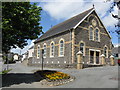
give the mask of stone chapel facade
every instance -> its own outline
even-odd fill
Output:
[[[104,54],[105,56],[106,63],[109,63],[109,59],[111,54],[111,50],[113,46],[111,41],[111,37],[110,35],[101,21],[94,8],[92,8],[63,22],[59,24],[54,26],[34,42],[35,46],[34,45],[35,59],[31,61],[31,64],[36,64],[40,65],[42,62],[41,63],[42,53],[42,48],[44,51],[43,57],[44,59],[44,65],[48,67],[52,65],[52,66],[56,67],[61,66],[61,67],[65,67],[69,65],[73,66],[76,65],[77,61],[77,55],[76,57],[77,52],[81,51],[83,54],[83,64],[88,65],[101,65],[101,55]]]

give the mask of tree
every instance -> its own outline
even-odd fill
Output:
[[[118,35],[120,34],[120,13],[119,15],[120,11],[120,0],[114,0],[114,2],[113,2],[111,7],[110,8],[110,12],[112,15],[112,17],[117,19],[118,21],[118,23],[114,26],[117,27],[117,30],[115,30]],[[118,15],[113,15],[115,14],[111,13],[115,5],[116,6],[117,5],[118,9]]]
[[[42,32],[42,27],[41,27],[39,22],[41,19],[40,14],[42,9],[40,9],[42,8],[37,6],[37,3],[30,4],[30,2],[3,2],[2,5],[2,49],[3,53],[8,53],[11,48],[17,48],[15,47],[23,48],[27,45],[27,41],[28,39],[32,40],[38,38],[38,34],[39,36]]]

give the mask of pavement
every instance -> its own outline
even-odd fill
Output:
[[[111,66],[95,67],[87,68],[79,70],[75,69],[57,69],[45,68],[45,70],[55,70],[63,72],[71,75],[75,77],[75,79],[74,81],[67,84],[66,84],[59,86],[55,86],[51,87],[42,85],[41,83],[42,79],[40,78],[35,77],[33,73],[37,70],[39,70],[42,68],[40,67],[30,67],[26,66],[21,63],[15,63],[17,64],[13,64],[9,65],[10,70],[12,67],[12,71],[11,71],[6,75],[2,76],[2,87],[5,88],[118,88],[118,82],[120,79],[119,77],[118,79],[118,66]]]

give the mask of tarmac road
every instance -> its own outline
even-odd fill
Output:
[[[39,78],[39,79],[34,76],[33,73],[36,69],[37,70],[41,69],[41,67],[32,67],[24,66],[24,65],[20,63],[15,63],[17,64],[13,64],[9,65],[9,68],[12,68],[12,72],[11,70],[8,75],[3,76],[3,80],[2,85],[3,88],[118,88],[118,79],[120,80],[120,78],[118,78],[118,70],[118,66],[108,66],[98,67],[86,68],[81,70],[73,69],[53,69],[56,70],[61,71],[65,73],[67,73],[73,76],[75,76],[76,79],[74,81],[67,84],[66,84],[59,86],[54,86],[52,87],[41,85],[41,82],[39,82],[43,79]],[[44,68],[47,69],[49,68]],[[51,70],[50,67],[49,69]]]

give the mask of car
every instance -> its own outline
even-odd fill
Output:
[[[118,59],[118,64],[120,67],[120,59]]]

